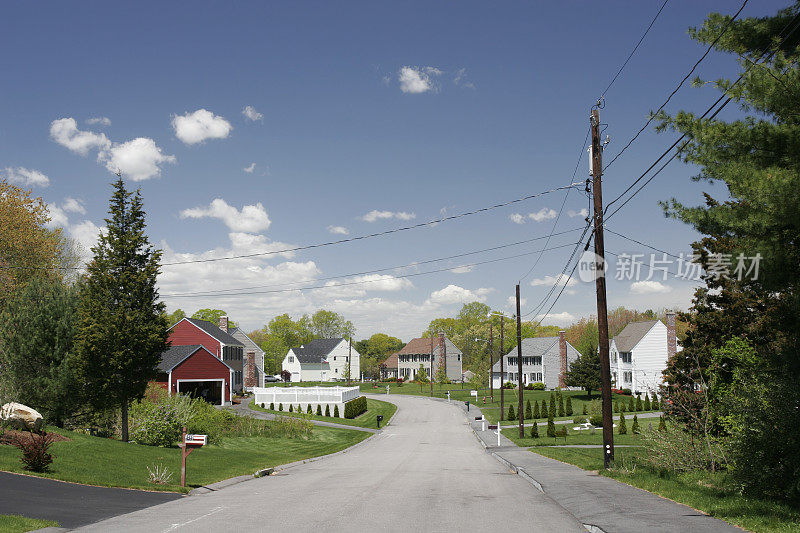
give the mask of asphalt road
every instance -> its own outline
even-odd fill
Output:
[[[0,472],[0,514],[19,514],[28,517],[58,521],[63,527],[73,528],[88,524],[114,516],[139,510],[151,506],[181,498],[179,494],[140,491],[89,486],[62,482],[41,478]]]
[[[474,532],[489,531],[585,531],[575,518],[519,476],[512,473],[484,451],[467,424],[462,410],[453,405],[410,396],[388,396],[380,398],[397,403],[399,408],[390,425],[383,431],[348,452],[280,471],[276,475],[244,482],[216,492],[186,498],[117,517],[85,527],[83,531],[140,531],[144,532],[221,531],[346,531],[350,533],[370,531]]]

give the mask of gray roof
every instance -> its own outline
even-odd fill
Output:
[[[172,346],[167,350],[162,353],[161,360],[157,367],[158,370],[162,372],[168,373],[200,349],[206,349],[200,345],[182,345],[180,346]],[[220,362],[228,366],[227,364],[220,360]]]
[[[551,352],[558,355],[559,345],[559,336],[553,336],[551,337],[543,337],[527,338],[522,340],[522,353],[523,357],[540,356],[544,356]],[[572,360],[579,355],[576,349],[567,341],[567,354],[568,360]],[[513,357],[517,356],[517,350],[515,346],[511,351],[506,354],[505,357]],[[498,360],[493,366],[493,371],[500,372],[500,361]]]
[[[630,352],[652,328],[659,321],[657,320],[634,322],[630,323],[618,334],[613,338],[618,352]]]
[[[229,333],[235,338],[240,341],[244,345],[246,349],[255,351],[257,355],[258,354],[264,355],[263,349],[248,336],[244,331],[237,327],[235,328],[229,329]]]
[[[197,327],[223,344],[244,347],[244,346],[241,342],[231,335],[210,322],[203,320],[191,318],[184,318]]]
[[[297,358],[300,363],[321,363],[332,350],[344,339],[342,338],[333,338],[329,339],[315,339],[301,346],[292,349]]]

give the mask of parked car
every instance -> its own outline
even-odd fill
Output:
[[[266,375],[264,378],[265,383],[272,383],[279,382],[281,381],[280,377],[271,375]]]

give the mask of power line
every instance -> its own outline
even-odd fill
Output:
[[[747,4],[749,0],[744,0],[738,11],[729,19],[718,36],[715,39],[707,48],[703,55],[697,60],[690,70],[667,97],[667,98],[651,116],[641,128],[615,156],[603,169],[604,172],[607,169],[628,149],[655,118],[658,113],[669,103],[671,99],[678,91],[694,72],[699,65],[707,56],[737,18]]]
[[[605,231],[613,234],[627,240],[646,247],[663,254],[677,259],[683,259],[676,255],[658,248],[635,239],[612,230],[606,226],[604,226]]]
[[[665,0],[656,14],[627,58],[603,92],[600,99],[603,99],[608,91],[620,75],[643,41],[658,18],[669,0]]]

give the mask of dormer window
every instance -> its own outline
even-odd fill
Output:
[[[295,362],[294,361],[294,357],[293,356],[289,356],[288,358],[288,362],[291,363]]]

